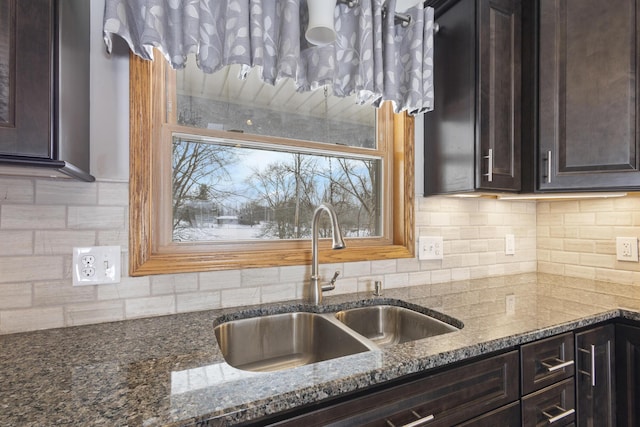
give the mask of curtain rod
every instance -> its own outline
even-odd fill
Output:
[[[400,23],[401,26],[407,28],[410,24],[412,19],[410,15],[402,13],[395,12],[395,24]],[[337,0],[337,4],[338,3],[346,4],[349,8],[353,8],[359,4],[359,0]],[[383,14],[386,14],[387,8],[385,5],[383,8]]]

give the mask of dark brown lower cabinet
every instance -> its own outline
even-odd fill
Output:
[[[615,400],[615,325],[605,325],[575,334],[576,350],[576,375],[577,425],[583,427],[612,427],[616,425]]]
[[[637,427],[640,422],[640,328],[627,325],[617,324],[616,329],[616,394],[617,416],[617,425],[622,426]]]
[[[473,426],[518,425],[514,414],[519,411],[518,399],[519,395],[519,359],[517,350],[417,379],[356,398],[271,424],[278,426],[372,426],[397,427],[423,420],[425,425],[443,427],[449,427],[458,425]]]

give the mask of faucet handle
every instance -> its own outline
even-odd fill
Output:
[[[330,291],[334,289],[335,289],[335,283],[337,279],[340,274],[340,271],[336,271],[333,276],[329,283],[330,284],[324,285],[322,287],[322,291]]]

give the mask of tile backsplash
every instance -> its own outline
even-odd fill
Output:
[[[290,300],[302,297],[302,286],[309,274],[309,266],[299,266],[140,277],[127,277],[128,184],[124,182],[102,181],[87,183],[21,178],[0,178],[0,334],[113,321],[216,308]],[[450,281],[536,271],[536,203],[529,201],[499,201],[488,199],[460,199],[445,197],[421,198],[416,198],[416,235],[440,235],[444,237],[444,259],[436,261],[405,259],[321,265],[321,273],[326,277],[336,270],[343,271],[334,294],[371,290],[374,280],[382,280],[386,289],[421,284],[434,284],[434,290]],[[122,247],[123,275],[120,284],[73,287],[71,277],[71,255],[73,246],[118,245]],[[504,255],[504,236],[507,232],[516,236],[516,255]]]

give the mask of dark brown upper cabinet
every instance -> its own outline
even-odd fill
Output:
[[[632,189],[640,188],[638,113],[638,27],[640,18],[637,0],[538,0],[534,18],[537,22],[537,87],[537,130],[537,147],[533,152],[537,160],[536,189],[543,191],[566,191]]]
[[[90,2],[83,0],[0,0],[0,175],[23,175],[53,177],[70,177],[86,181],[95,180],[89,173],[89,52]]]
[[[425,114],[425,195],[460,193],[477,191],[500,192],[518,192],[521,188],[521,4],[520,0],[461,0],[455,1],[436,2],[435,19],[439,28],[434,40],[434,64],[435,110]]]

